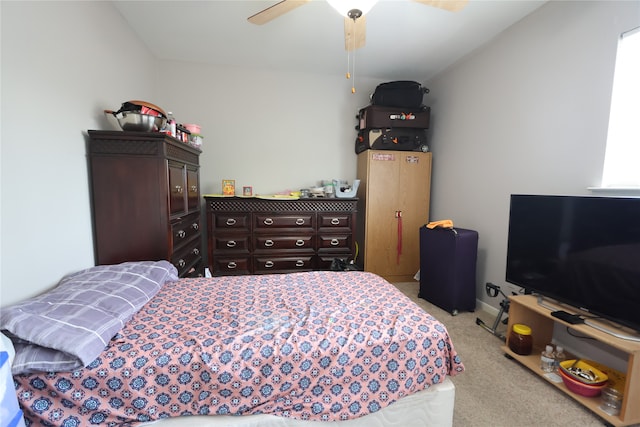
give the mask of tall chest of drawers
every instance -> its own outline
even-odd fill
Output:
[[[157,133],[89,130],[89,148],[91,191],[96,264],[113,264],[129,261],[154,260],[168,260],[176,266],[181,277],[202,275],[204,268],[200,211],[199,155],[200,151],[167,135]]]
[[[355,255],[355,228],[357,199],[328,198],[289,200],[274,200],[235,197],[225,198],[205,196],[207,221],[208,265],[213,275],[284,273],[297,271],[328,270],[334,258],[353,259]]]

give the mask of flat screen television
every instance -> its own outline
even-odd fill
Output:
[[[594,317],[601,317],[640,332],[640,198],[618,197],[530,195],[511,195],[506,270],[506,281],[524,288],[525,292],[539,294],[587,311]]]

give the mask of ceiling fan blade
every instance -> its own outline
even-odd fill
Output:
[[[413,0],[419,3],[434,7],[453,12],[456,12],[461,10],[465,7],[469,0]]]
[[[312,0],[283,0],[247,18],[248,21],[252,23],[257,25],[261,25],[266,23]]]
[[[355,20],[345,17],[344,20],[345,48],[348,52],[362,47],[365,45],[366,37],[366,17],[363,15]]]

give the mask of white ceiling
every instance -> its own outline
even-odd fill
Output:
[[[174,60],[243,67],[343,75],[347,72],[347,54],[344,48],[343,18],[323,0],[314,0],[263,25],[253,25],[246,18],[277,2],[269,0],[253,1],[233,0],[183,1],[175,0],[115,1],[115,6],[153,53],[160,59]],[[355,51],[355,72],[357,76],[393,80],[413,80],[424,82],[497,35],[545,3],[541,0],[471,0],[461,12],[449,12],[408,0],[381,0],[367,15],[366,46]]]

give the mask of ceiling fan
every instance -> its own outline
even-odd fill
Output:
[[[375,3],[375,0],[362,1],[336,0],[327,0],[334,8],[344,16],[345,48],[348,52],[364,46],[365,42],[366,26],[366,20],[365,15]],[[273,5],[249,17],[248,21],[254,24],[261,25],[266,23],[294,9],[307,3],[312,0],[282,0]],[[449,11],[456,12],[464,8],[469,0],[412,0],[419,3]],[[353,2],[353,6],[349,5]]]

